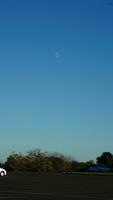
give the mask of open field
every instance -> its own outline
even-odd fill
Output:
[[[22,174],[18,175],[14,174],[9,174],[5,177],[0,177],[0,199],[2,200],[7,199],[14,200],[12,199],[19,200],[21,199],[26,200],[39,200],[37,199],[46,200],[88,200],[113,200],[113,176],[107,176],[85,175],[61,175],[63,174],[40,175],[35,173],[31,173],[29,174]]]

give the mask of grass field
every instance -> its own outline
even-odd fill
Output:
[[[113,176],[113,172],[107,172],[109,173],[104,172],[106,173],[102,172],[68,172],[63,174],[76,175],[94,175],[99,176],[97,175],[106,176]]]
[[[113,200],[113,177],[111,176],[99,176],[92,174],[94,175],[85,175],[85,176],[81,174],[75,175],[52,174],[44,175],[46,174],[41,175],[34,173],[26,174],[28,173],[24,174],[9,174],[5,177],[0,177],[0,199],[7,199],[14,200],[12,199],[18,200],[16,199],[31,200],[36,200],[40,199],[47,200],[79,200]]]

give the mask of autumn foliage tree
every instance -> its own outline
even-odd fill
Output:
[[[18,154],[14,153],[8,157],[6,162],[5,165],[7,169],[17,171],[28,171],[45,172],[58,172],[69,171],[70,169],[71,164],[70,160],[66,158],[66,157],[61,154],[48,154],[47,152],[43,152],[39,149],[35,149],[35,150],[30,151],[25,155],[24,155],[20,153]]]
[[[13,153],[10,155],[8,157],[4,165],[7,170],[20,171],[29,171],[42,173],[51,172],[61,172],[59,173],[66,172],[77,172],[88,171],[88,170],[90,166],[94,166],[96,165],[94,161],[92,160],[85,162],[79,162],[75,160],[61,154],[55,153],[49,154],[51,153],[44,152],[39,149],[35,149],[30,151],[25,154],[19,153]],[[113,156],[112,154],[108,152],[104,152],[101,156],[97,157],[97,164],[104,165],[113,169]]]

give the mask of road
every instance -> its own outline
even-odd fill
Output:
[[[5,177],[0,177],[0,199],[2,200],[6,199],[13,200],[13,199],[18,200],[39,200],[37,199],[44,200],[113,200],[113,176],[107,176],[85,175],[73,175],[51,174],[45,175],[46,174],[41,175],[34,173],[31,173],[27,174],[18,174],[20,175],[13,174],[9,174]]]

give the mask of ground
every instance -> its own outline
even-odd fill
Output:
[[[19,200],[39,200],[37,199],[46,200],[113,200],[113,176],[87,175],[77,175],[55,174],[46,174],[40,175],[36,173],[32,173],[28,174],[27,173],[25,174],[9,174],[5,177],[0,177],[0,199],[4,200],[5,199],[14,200],[12,199]]]

